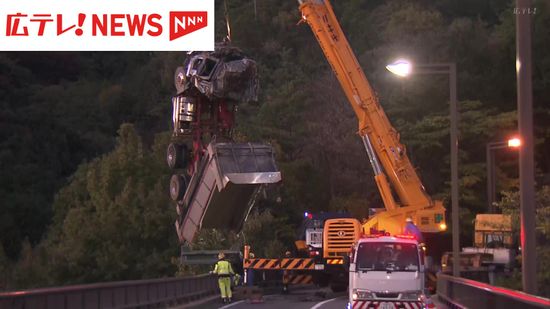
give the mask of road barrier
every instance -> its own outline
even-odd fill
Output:
[[[283,277],[283,284],[289,285],[306,284],[313,284],[313,277],[312,275],[302,274],[284,274]]]
[[[251,259],[247,259],[245,258],[243,262],[243,269],[268,270],[315,270],[315,264],[314,259],[310,258],[292,258],[270,259],[259,258]]]
[[[452,308],[504,308],[511,309],[550,308],[550,299],[535,296],[518,291],[503,288],[476,281],[442,274],[438,274],[437,287],[437,293],[441,302],[445,303]]]
[[[63,309],[82,308],[86,309],[97,308],[141,308],[174,305],[199,299],[215,294],[218,290],[216,276],[201,275],[193,277],[126,281],[57,287],[18,291],[0,293],[0,309],[29,309]]]

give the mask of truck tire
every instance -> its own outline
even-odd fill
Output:
[[[170,143],[167,149],[167,155],[166,157],[168,165],[171,169],[179,169],[183,168],[187,165],[188,151],[187,146],[183,144]]]
[[[327,287],[329,284],[330,280],[330,276],[324,273],[320,272],[316,272],[313,276],[313,281],[316,286],[321,287]]]
[[[189,183],[189,177],[186,175],[181,175],[175,174],[171,177],[170,184],[170,196],[175,202],[182,200],[185,194],[185,192]]]
[[[347,287],[345,284],[341,283],[332,283],[331,282],[330,287],[332,291],[332,292],[337,293],[346,291]]]

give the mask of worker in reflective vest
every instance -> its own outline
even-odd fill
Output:
[[[416,240],[420,243],[422,244],[424,243],[424,239],[423,238],[422,233],[418,227],[414,224],[412,218],[408,217],[407,219],[406,217],[406,222],[404,230],[404,234],[411,235],[415,236]]]
[[[226,262],[224,253],[218,253],[218,261],[215,266],[214,270],[211,273],[218,275],[218,282],[223,303],[230,303],[232,298],[231,283],[231,275],[234,275],[234,272],[230,263],[227,260]]]

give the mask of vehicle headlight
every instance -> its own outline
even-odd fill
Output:
[[[405,300],[420,300],[422,295],[423,294],[419,291],[410,291],[406,292],[403,292],[400,299]]]
[[[352,293],[352,299],[355,300],[370,299],[374,299],[375,297],[373,292],[366,290],[360,290],[354,289]]]

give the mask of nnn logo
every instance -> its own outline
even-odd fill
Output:
[[[207,25],[207,11],[198,11],[194,12],[186,11],[184,12],[170,12],[170,41],[172,41],[190,33],[206,27]]]

